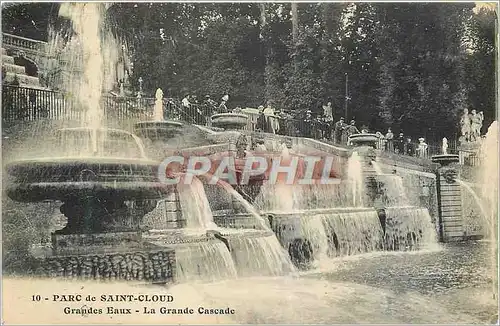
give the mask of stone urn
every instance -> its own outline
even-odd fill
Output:
[[[181,122],[168,120],[162,121],[147,121],[137,122],[134,126],[134,130],[136,134],[143,138],[149,139],[153,141],[160,140],[166,140],[174,137],[180,133],[181,128],[183,125]]]
[[[441,166],[447,166],[451,164],[451,163],[455,163],[459,162],[459,155],[453,154],[441,154],[439,155],[435,155],[431,157],[432,162],[441,164]]]
[[[362,134],[354,134],[350,136],[349,135],[348,143],[355,147],[361,147],[365,146],[369,147],[376,148],[379,140],[379,137],[375,134],[371,134],[365,133],[367,134],[360,133]]]
[[[216,114],[211,116],[212,126],[225,129],[226,130],[241,130],[247,125],[248,117],[246,114],[230,113],[222,113],[220,114]]]

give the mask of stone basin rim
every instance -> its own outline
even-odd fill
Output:
[[[123,182],[105,182],[101,181],[89,182],[77,182],[73,181],[67,182],[47,182],[25,183],[15,183],[7,186],[7,195],[14,200],[21,202],[39,202],[47,200],[64,200],[69,197],[86,194],[100,195],[101,194],[110,194],[132,200],[137,199],[161,199],[159,193],[167,193],[172,187],[160,182],[140,182],[131,180]]]
[[[228,117],[236,117],[244,119],[248,119],[248,115],[239,113],[219,113],[211,116],[212,120],[213,118]]]
[[[132,158],[120,157],[88,156],[63,156],[59,157],[51,157],[29,158],[20,159],[9,162],[6,166],[14,166],[24,164],[34,164],[39,163],[39,164],[76,163],[96,163],[100,164],[104,163],[115,164],[129,164],[152,165],[158,165],[158,162],[145,158]]]
[[[136,127],[140,127],[144,126],[146,127],[165,126],[179,126],[177,127],[183,126],[183,123],[173,120],[164,120],[160,121],[144,121],[136,122],[134,126]]]
[[[458,162],[459,162],[459,155],[455,154],[438,154],[440,155],[435,155],[431,157],[431,161],[436,163],[445,162],[451,163]]]
[[[373,207],[341,207],[337,208],[324,208],[310,209],[291,211],[265,211],[260,214],[268,214],[281,217],[296,217],[297,215],[312,214],[337,213],[348,213],[377,211],[377,208]],[[395,209],[426,209],[418,206],[404,205],[406,206],[387,206],[382,209],[388,210]]]

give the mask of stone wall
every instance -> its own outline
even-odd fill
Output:
[[[82,255],[54,256],[45,258],[39,260],[39,266],[35,273],[38,275],[44,277],[78,278],[111,281],[119,280],[126,281],[135,281],[151,283],[173,283],[175,276],[175,252],[173,249],[163,248],[164,249],[149,250],[121,253],[106,253]]]

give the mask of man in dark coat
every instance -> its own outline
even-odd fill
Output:
[[[341,141],[342,134],[343,130],[346,126],[345,122],[344,124],[344,119],[342,116],[339,121],[335,123],[334,128],[334,143],[339,144]]]

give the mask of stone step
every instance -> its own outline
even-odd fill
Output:
[[[13,64],[7,63],[3,63],[3,67],[5,67],[6,71],[7,72],[11,72],[20,75],[26,75],[25,68],[24,66],[21,66]]]
[[[25,75],[16,74],[11,72],[7,72],[6,75],[5,79],[7,83],[12,82],[14,81],[16,76],[20,84],[27,85],[27,87],[36,86],[40,86],[39,80],[38,77],[34,77]]]
[[[458,227],[458,226],[454,227],[449,227],[444,229],[445,237],[456,236],[462,236],[463,234],[463,230],[462,226]]]
[[[450,228],[458,228],[462,229],[464,224],[462,220],[455,220],[451,221],[443,221],[443,223],[445,230],[450,230]]]
[[[2,57],[2,63],[14,64],[14,57],[3,54]]]

